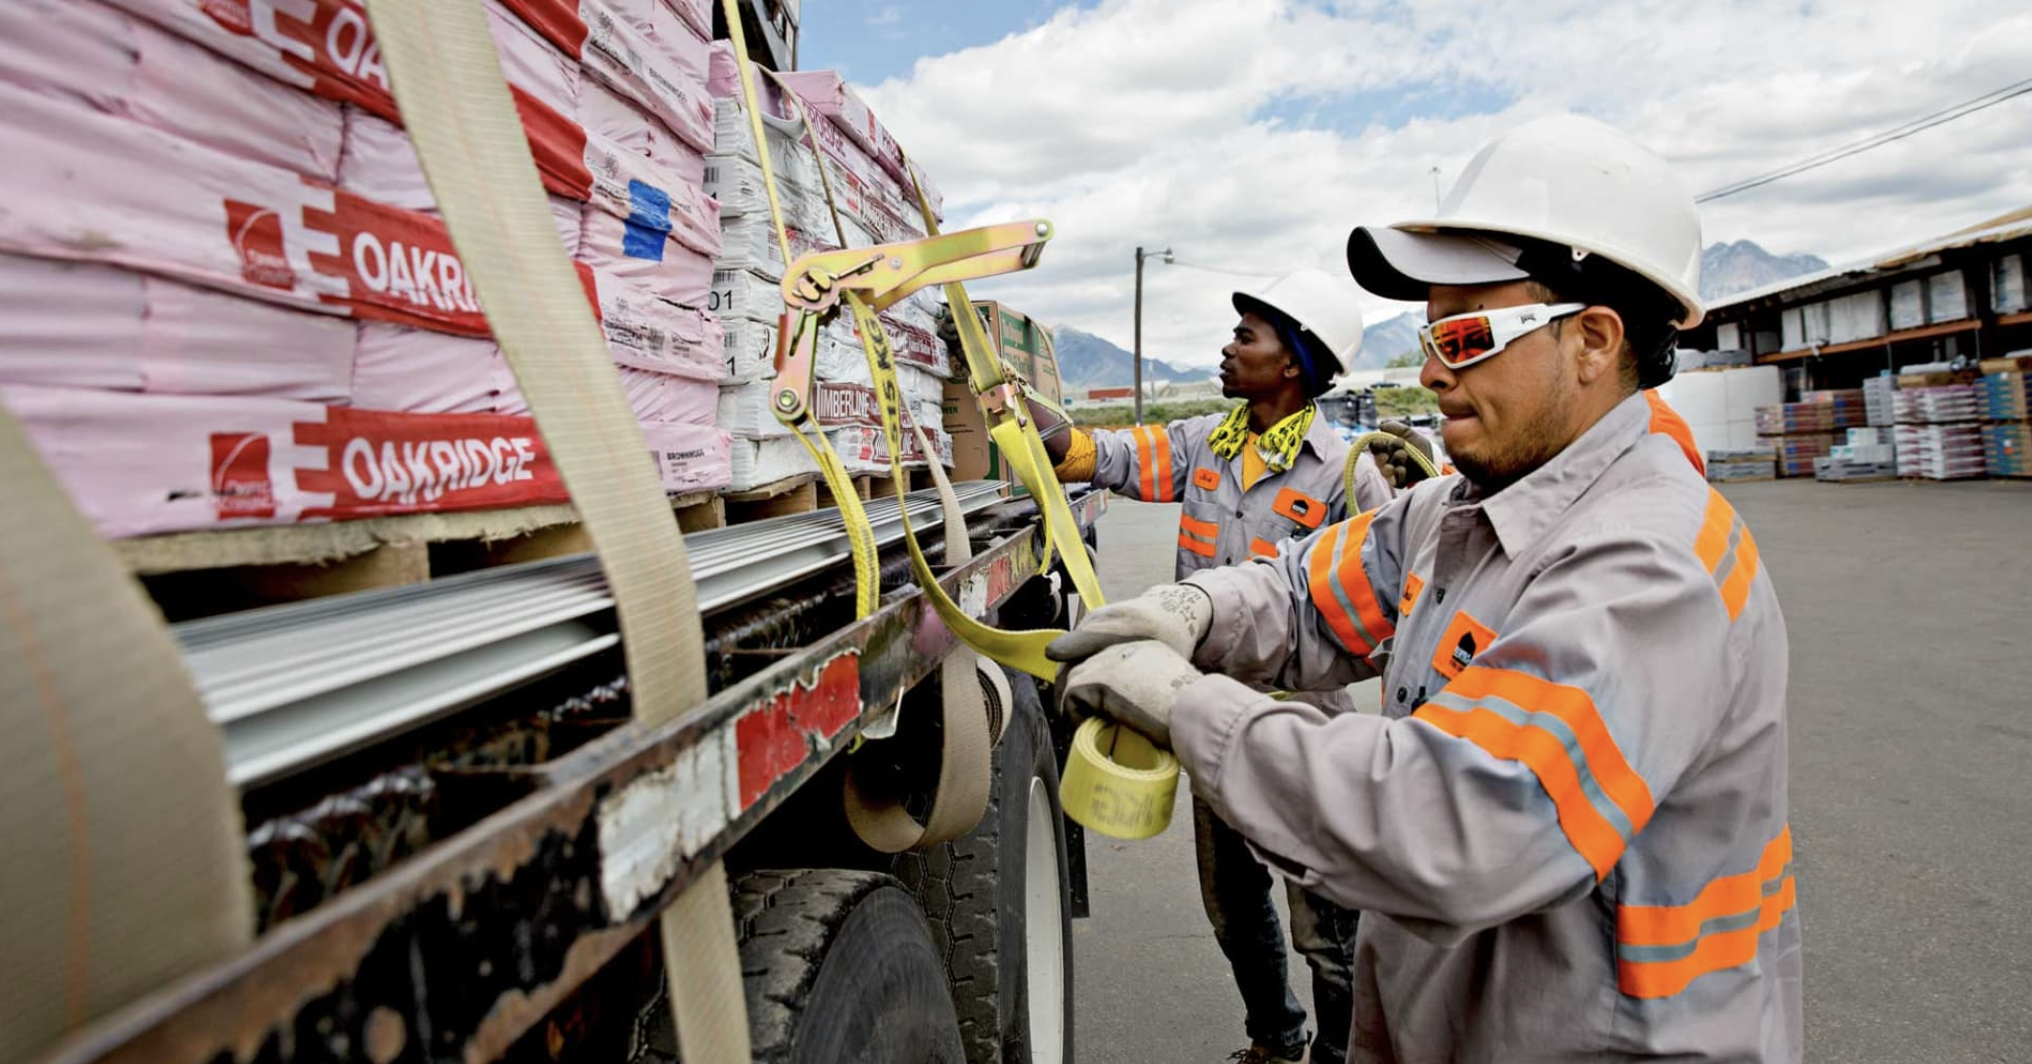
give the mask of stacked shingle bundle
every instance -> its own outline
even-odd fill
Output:
[[[307,0],[289,5],[173,0],[23,0],[0,6],[0,194],[10,207],[1,216],[0,390],[48,462],[102,532],[113,535],[561,502],[567,497],[483,315],[402,126],[360,0]],[[695,0],[504,0],[487,4],[489,27],[547,191],[562,249],[573,258],[667,489],[677,494],[727,483],[729,439],[713,425],[723,339],[705,305],[721,236],[702,185],[712,128],[705,13]]]
[[[737,490],[816,470],[809,453],[775,417],[770,402],[785,266],[774,232],[766,189],[731,50],[723,41],[715,47],[710,88],[715,97],[716,148],[706,165],[706,186],[717,200],[724,243],[713,279],[712,305],[726,323],[726,344],[719,402],[721,424],[734,435],[733,478]],[[793,258],[811,252],[920,240],[926,233],[895,142],[854,94],[829,71],[772,76],[756,69],[770,156]],[[866,355],[850,315],[843,312],[824,328],[817,345],[815,416],[849,469],[861,473],[887,473],[888,457]],[[882,313],[882,322],[891,342],[904,415],[925,429],[942,464],[951,465],[951,441],[944,429],[940,401],[954,368],[937,333],[940,293],[926,289]],[[905,464],[921,466],[927,461],[913,435],[906,431]],[[808,146],[800,114],[809,116],[816,153]],[[926,190],[936,209],[936,190]]]

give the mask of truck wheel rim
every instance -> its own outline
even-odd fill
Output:
[[[1061,883],[1056,830],[1056,817],[1044,779],[1032,777],[1027,798],[1025,858],[1025,946],[1030,1064],[1062,1064],[1065,1041],[1065,966]]]

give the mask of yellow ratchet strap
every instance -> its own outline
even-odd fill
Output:
[[[1029,493],[1036,499],[1045,518],[1047,558],[1051,546],[1082,541],[1063,488],[1052,471],[1053,466],[1025,402],[1027,395],[1020,377],[1008,373],[984,332],[960,277],[954,277],[944,286],[973,386],[990,426],[989,435]],[[1106,600],[1085,549],[1058,548],[1083,603],[1090,609],[1102,606]],[[938,224],[914,165],[906,160],[927,232],[938,239]]]
[[[849,541],[856,582],[856,616],[863,619],[877,610],[880,594],[879,553],[863,504],[847,470],[811,414],[812,362],[816,347],[817,319],[798,320],[787,314],[779,319],[777,377],[772,388],[772,413],[791,430],[812,457],[840,510]],[[721,0],[734,52],[750,131],[764,180],[773,228],[786,272],[793,261],[753,72],[748,53],[738,0]],[[802,361],[786,362],[786,352],[801,352]],[[811,333],[792,338],[793,324]]]

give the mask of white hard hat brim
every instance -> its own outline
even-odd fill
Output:
[[[1507,283],[1527,279],[1530,275],[1516,265],[1517,249],[1488,239],[1452,233],[1411,232],[1400,229],[1360,227],[1353,230],[1347,244],[1348,265],[1355,280],[1366,290],[1383,298],[1419,302],[1427,300],[1431,286],[1472,286]]]

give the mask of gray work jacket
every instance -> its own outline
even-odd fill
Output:
[[[1786,624],[1748,528],[1666,437],[1649,433],[1646,400],[1633,396],[1546,465],[1492,497],[1455,475],[1424,482],[1380,510],[1329,527],[1271,560],[1192,576],[1214,601],[1214,625],[1194,659],[1211,673],[1181,693],[1171,721],[1176,749],[1197,790],[1270,861],[1309,889],[1364,912],[1356,952],[1356,1022],[1350,1060],[1374,1062],[1689,1061],[1797,1062],[1802,1056],[1802,959],[1788,820]],[[1269,700],[1250,686],[1323,687],[1381,674],[1385,715],[1323,715],[1304,705]]]

